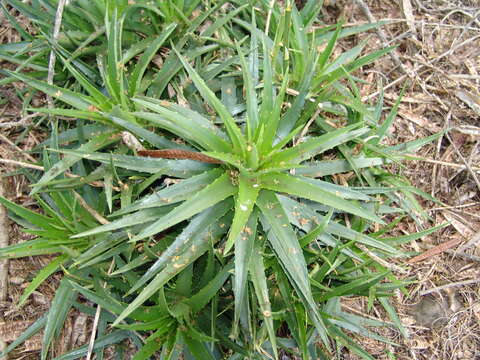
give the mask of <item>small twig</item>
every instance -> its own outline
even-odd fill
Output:
[[[460,239],[454,239],[449,241],[448,241],[434,247],[424,252],[423,253],[408,260],[407,263],[411,264],[413,263],[422,261],[434,256],[442,253],[449,249],[450,249],[456,246],[464,240]]]
[[[480,257],[463,252],[456,251],[452,250],[447,250],[446,253],[453,256],[454,257],[460,257],[469,260],[477,262],[480,262]]]
[[[430,65],[432,65],[445,57],[450,55],[454,52],[459,48],[472,42],[480,38],[480,35],[477,35],[473,37],[466,40],[452,48],[435,58],[430,61],[429,62]]]
[[[474,279],[470,280],[467,280],[448,284],[426,290],[419,292],[419,295],[422,296],[435,292],[436,292],[447,289],[453,287],[463,286],[468,285],[479,283],[480,283],[480,279]]]
[[[383,87],[383,91],[384,91],[392,87],[401,82],[407,78],[407,75],[403,75],[401,76],[387,85]],[[380,90],[376,92],[366,96],[362,97],[362,101],[366,101],[371,99],[379,95],[380,94]]]
[[[3,303],[7,301],[8,295],[7,291],[8,281],[8,270],[9,264],[8,259],[2,259],[0,262],[0,302]],[[3,205],[0,205],[0,248],[6,248],[9,244],[9,232],[7,220],[7,216],[6,211]],[[0,352],[4,351],[6,347],[6,342],[0,337]],[[0,196],[5,196],[5,193],[2,180],[0,177]],[[3,314],[0,314],[0,321],[4,321]],[[0,359],[5,360],[8,358],[5,356]]]
[[[29,154],[23,150],[14,143],[7,138],[7,137],[0,133],[0,139],[7,143],[8,144],[13,148],[18,151],[30,161],[35,162],[36,160]]]
[[[436,164],[462,169],[466,169],[466,166],[464,165],[448,162],[419,157],[414,155],[408,155],[410,159],[411,160],[422,161],[434,164]],[[478,167],[471,167],[472,170],[476,172],[480,173],[480,168]]]
[[[300,143],[302,138],[305,136],[308,131],[309,128],[313,122],[318,116],[320,114],[320,110],[318,107],[316,111],[306,124],[302,130],[302,131],[298,137],[297,141],[295,142],[294,140],[293,144],[294,146]]]
[[[356,246],[381,265],[390,270],[395,271],[401,273],[407,273],[408,271],[392,263],[388,262],[385,260],[376,255],[365,246],[362,244],[357,243]]]
[[[0,157],[0,163],[11,165],[19,166],[24,168],[28,168],[36,170],[44,171],[44,167],[42,166],[26,163],[14,160],[6,159],[1,159]]]
[[[439,211],[453,209],[457,209],[461,208],[477,206],[480,205],[480,202],[475,202],[471,203],[459,205],[456,205],[441,207],[426,209],[426,211]]]
[[[44,167],[42,166],[27,163],[14,160],[6,159],[1,159],[0,157],[0,163],[4,163],[4,164],[17,166],[25,168],[29,168],[34,170],[45,171]],[[99,181],[93,181],[88,183],[90,185],[96,187],[103,187],[105,186],[103,182]],[[71,178],[77,178],[82,177],[82,176],[70,173],[71,172],[65,172],[65,176]],[[115,191],[120,191],[120,188],[116,186],[112,186]]]
[[[101,312],[102,309],[100,305],[97,305],[97,307],[95,315],[94,322],[92,326],[91,335],[88,348],[87,354],[85,360],[90,360],[92,355],[98,326],[99,319]],[[113,259],[108,270],[108,274],[109,276],[111,272],[115,263]],[[107,284],[105,281],[102,285],[105,289]]]
[[[469,163],[463,156],[458,148],[451,138],[448,133],[445,133],[446,138],[447,138],[453,147],[455,151],[465,165],[465,166],[467,170],[470,174],[475,182],[479,191],[480,191],[480,182],[472,168]]]
[[[0,122],[0,128],[10,128],[23,126],[28,124],[28,120],[34,117],[41,115],[39,112],[35,112],[35,113],[30,114],[23,117],[18,121],[6,122]]]
[[[81,206],[89,212],[97,221],[103,225],[111,223],[101,215],[94,209],[87,204],[86,202],[77,192],[73,191],[73,193],[75,197],[79,202]]]
[[[466,243],[459,248],[458,249],[459,252],[464,252],[471,247],[475,246],[479,241],[480,243],[480,231],[479,231]]]
[[[412,78],[412,75],[405,67],[402,63],[396,51],[394,50],[389,53],[389,54],[396,66],[400,68],[403,73]],[[367,4],[362,0],[356,0],[356,2],[359,6],[369,21],[369,22],[374,23],[377,21],[374,17],[369,8]],[[377,34],[381,41],[383,47],[388,47],[388,41],[385,32],[380,27],[376,29]]]

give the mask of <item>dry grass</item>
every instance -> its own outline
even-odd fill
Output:
[[[361,90],[365,100],[378,97],[378,84],[383,81],[387,106],[393,105],[403,85],[407,82],[407,89],[389,139],[393,143],[412,140],[430,135],[443,129],[452,129],[433,144],[425,147],[417,154],[425,160],[408,162],[406,169],[398,169],[418,187],[435,196],[445,205],[423,202],[432,220],[428,225],[437,225],[448,221],[452,224],[432,235],[406,245],[404,250],[421,252],[437,247],[439,253],[409,265],[407,274],[396,274],[405,278],[414,278],[419,281],[409,288],[408,296],[400,293],[394,300],[402,321],[411,336],[406,341],[394,330],[384,329],[379,332],[401,346],[395,347],[364,339],[364,346],[378,359],[480,359],[480,317],[479,284],[467,281],[479,279],[480,249],[480,236],[475,236],[480,229],[480,8],[478,0],[403,0],[399,1],[383,0],[354,1],[326,0],[323,15],[326,21],[333,23],[343,16],[350,25],[368,22],[365,6],[376,20],[391,19],[391,23],[383,28],[383,34],[371,34],[367,51],[389,44],[399,44],[393,57],[384,57],[358,74],[368,80]],[[0,305],[5,314],[6,324],[0,324],[0,336],[6,341],[11,341],[12,332],[7,328],[21,329],[45,311],[53,295],[56,279],[41,288],[22,309],[15,309],[14,305],[35,270],[42,266],[43,259],[12,260],[9,269],[9,288],[7,301]],[[32,160],[26,152],[38,143],[41,135],[33,131],[22,135],[22,128],[34,119],[25,117],[15,95],[15,88],[9,86],[1,90],[1,95],[9,101],[0,107],[0,152],[3,158],[24,162]],[[432,329],[421,326],[416,321],[422,294],[443,285],[449,285],[445,291],[431,293],[437,301],[443,301],[448,310],[448,317],[445,323]],[[87,342],[81,335],[91,323],[73,313],[58,350]],[[27,184],[21,176],[8,177],[9,198],[25,205],[29,204]],[[346,309],[378,319],[386,319],[386,315],[377,307],[366,315],[367,306],[364,299],[350,299],[344,304]],[[40,341],[34,338],[16,357],[36,359]],[[403,221],[396,230],[397,234],[408,234],[420,230],[419,225],[411,221]],[[16,40],[16,33],[3,22],[0,39],[3,43]],[[362,40],[365,34],[339,44],[346,49]],[[21,235],[13,225],[10,234],[11,242],[23,241]],[[4,172],[15,170],[15,165],[1,165]],[[353,354],[341,354],[342,359],[357,359]],[[446,250],[445,243],[453,246]]]

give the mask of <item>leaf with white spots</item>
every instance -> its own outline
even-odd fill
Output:
[[[240,234],[244,228],[249,218],[255,204],[255,202],[259,192],[259,187],[253,187],[258,181],[254,178],[248,178],[240,174],[238,181],[238,194],[235,203],[235,213],[233,221],[225,247],[224,254],[227,254],[234,244],[236,239]]]
[[[263,228],[267,233],[267,237],[273,250],[276,254],[288,278],[310,314],[311,319],[314,323],[324,343],[328,344],[325,325],[319,313],[311,291],[306,262],[298,241],[297,237],[290,224],[286,213],[274,192],[263,190],[259,195],[257,201],[257,205],[260,209],[262,215],[261,219]]]

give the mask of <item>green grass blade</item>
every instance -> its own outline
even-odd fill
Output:
[[[64,65],[75,78],[78,82],[87,92],[90,96],[95,102],[96,107],[100,108],[101,110],[106,111],[110,110],[112,106],[111,100],[92,84],[91,80],[86,78],[72,65],[61,56],[58,57],[63,61]],[[92,109],[95,108],[92,104]]]
[[[217,131],[212,123],[200,116],[187,116],[183,115],[177,111],[168,110],[170,103],[164,101],[162,106],[147,98],[133,99],[133,101],[159,114],[140,112],[134,113],[136,116],[149,121],[185,139],[192,140],[207,150],[226,152],[230,152],[231,146],[221,137],[216,134]]]
[[[128,227],[141,224],[150,223],[163,216],[168,216],[169,209],[171,209],[171,207],[167,208],[158,208],[148,209],[142,210],[130,215],[124,216],[117,220],[101,226],[71,236],[71,238],[77,238],[89,236],[94,235],[105,232],[109,232]]]
[[[104,75],[105,84],[111,96],[115,99],[118,104],[121,104],[126,107],[126,95],[124,92],[124,88],[123,65],[121,61],[121,46],[124,18],[118,16],[118,10],[117,5],[112,2],[107,7],[108,9],[105,14],[105,22],[108,48],[107,59],[105,66],[106,72]]]
[[[267,236],[269,241],[292,285],[311,315],[313,321],[324,343],[327,345],[329,342],[327,338],[325,326],[318,312],[317,306],[313,298],[309,281],[306,263],[296,235],[291,227],[287,215],[274,192],[262,190],[258,197],[257,204],[260,209],[264,220],[262,220],[263,227],[267,232]]]
[[[239,176],[238,182],[238,193],[235,200],[235,214],[233,220],[225,246],[224,254],[227,254],[236,242],[238,237],[241,236],[241,232],[245,230],[244,228],[252,212],[260,187],[256,179],[250,179],[243,176]]]
[[[215,109],[222,120],[223,121],[233,145],[235,153],[240,154],[245,154],[246,148],[246,141],[243,135],[225,106],[220,101],[215,95],[212,90],[210,90],[204,81],[183,56],[174,49],[176,51],[177,55],[190,76],[192,80],[206,102]]]
[[[114,323],[113,326],[115,326],[135,310],[148,299],[172,278],[206,252],[217,239],[220,236],[225,232],[225,229],[220,226],[215,226],[209,234],[209,236],[203,236],[195,239],[190,246],[186,248],[183,252],[170,259],[165,268],[159,273],[155,277],[128,306],[119,316]]]
[[[36,275],[24,291],[18,302],[17,306],[19,307],[23,306],[23,305],[28,298],[38,287],[44,281],[51,275],[56,272],[63,263],[68,259],[68,255],[61,255],[49,262],[49,264],[42,268]]]
[[[374,144],[379,144],[381,141],[387,134],[388,129],[390,128],[397,114],[398,109],[402,99],[406,88],[406,84],[405,84],[402,89],[394,105],[390,111],[388,115],[377,131],[375,135],[378,135],[378,138],[375,138]]]
[[[298,161],[303,161],[332,148],[339,145],[354,139],[368,132],[370,129],[365,127],[357,129],[361,124],[357,123],[348,126],[344,128],[338,129],[320,136],[308,140],[293,147],[288,148],[273,155],[269,158],[269,163],[279,163],[283,161],[287,162]]]
[[[377,157],[353,157],[351,162],[344,160],[326,160],[311,162],[301,168],[296,169],[295,172],[298,175],[313,177],[317,178],[335,174],[348,172],[353,170],[351,163],[354,163],[357,169],[373,167],[387,164],[389,161],[383,158]]]
[[[52,226],[54,223],[52,218],[42,215],[38,213],[25,208],[12,202],[7,199],[0,196],[0,204],[4,206],[9,210],[21,218],[26,220],[30,223],[42,229],[53,230],[59,230],[54,226]]]
[[[225,173],[190,199],[178,206],[168,214],[149,226],[132,239],[132,241],[137,241],[158,233],[180,222],[188,219],[194,215],[199,213],[204,210],[235,194],[237,188],[232,185],[229,176]]]
[[[112,164],[116,167],[152,174],[160,174],[181,178],[187,178],[204,172],[208,170],[212,169],[212,165],[192,160],[180,160],[172,159],[152,158],[135,156],[111,154],[106,153],[60,150],[58,151],[62,153],[71,155],[75,158],[82,158],[90,160],[98,161],[104,164]]]
[[[374,273],[349,282],[343,285],[337,286],[329,291],[327,291],[317,298],[317,301],[322,302],[331,298],[344,295],[359,295],[368,290],[378,283],[383,280],[390,271],[389,270],[384,272],[378,273]]]
[[[391,304],[387,297],[378,297],[378,299],[380,303],[384,308],[388,315],[392,321],[396,326],[404,338],[408,338],[408,334],[407,331],[403,325],[395,309]]]
[[[188,305],[192,311],[196,313],[205,307],[208,303],[220,290],[229,276],[234,267],[232,263],[224,266],[222,270],[218,272],[212,280],[204,287],[195,294],[183,302],[183,304]]]
[[[4,70],[7,74],[46,94],[51,96],[64,102],[80,110],[88,111],[95,103],[94,99],[80,93],[74,92],[70,90],[53,85],[50,85],[45,82],[36,79],[20,73],[16,73],[8,70]]]
[[[141,83],[145,72],[148,66],[155,55],[163,44],[172,33],[175,28],[176,28],[177,24],[170,24],[164,28],[161,34],[153,41],[140,58],[137,64],[134,69],[132,74],[129,79],[129,92],[131,97],[137,96],[141,89]]]
[[[123,215],[127,213],[153,207],[159,207],[171,204],[188,199],[222,175],[223,170],[217,168],[186,179],[176,184],[171,185],[162,189],[159,191],[146,196],[129,206],[118,211],[113,214],[114,216]]]
[[[4,357],[8,354],[18,346],[23,343],[41,330],[45,326],[47,319],[48,314],[45,314],[38,319],[23,332],[18,338],[13,341],[5,348],[3,352],[0,352],[0,357]]]
[[[257,226],[258,216],[257,212],[253,212],[240,233],[235,238],[235,255],[234,259],[235,265],[235,275],[233,279],[233,287],[235,307],[234,314],[234,319],[232,327],[232,333],[235,338],[238,334],[238,326],[240,319],[241,313],[245,311],[244,307],[248,305],[246,302],[248,289],[247,284],[249,265],[253,255],[253,248],[257,234]],[[233,221],[235,222],[235,216]]]
[[[94,343],[93,350],[100,350],[103,348],[116,344],[122,343],[126,339],[132,337],[132,333],[124,330],[117,330],[101,337],[96,338]],[[89,345],[87,344],[57,357],[53,360],[75,360],[83,357],[87,355]]]
[[[143,285],[162,270],[174,256],[176,256],[184,251],[200,238],[207,236],[207,232],[219,218],[225,215],[226,211],[230,209],[231,206],[229,201],[225,202],[225,201],[206,210],[194,217],[184,229],[181,234],[177,236],[173,243],[167,248],[149,268],[131,289],[127,294],[130,294],[136,291]]]
[[[263,49],[263,91],[261,96],[262,102],[259,111],[259,125],[263,126],[266,130],[268,123],[272,121],[271,116],[272,116],[274,100],[273,79],[272,70],[271,66],[270,49],[267,45],[265,41],[262,41]],[[256,139],[260,144],[258,146],[262,153],[264,147],[265,139],[262,137],[258,137],[258,140]],[[261,129],[259,127],[257,130]]]
[[[194,359],[211,360],[216,360],[215,356],[208,350],[204,342],[199,341],[190,336],[189,330],[182,333],[184,341],[188,349],[192,355]]]
[[[81,157],[77,155],[66,155],[61,161],[57,163],[48,170],[34,186],[32,193],[33,194],[39,191],[41,187],[45,186],[48,182],[52,180],[59,175],[63,173],[76,163],[81,160]],[[83,152],[90,153],[102,148],[119,140],[119,136],[118,136],[112,131],[97,135],[86,143],[81,145],[77,150]]]
[[[126,129],[132,133],[144,139],[149,143],[159,149],[167,149],[184,148],[181,146],[171,141],[166,138],[146,129],[143,127],[127,120],[128,119],[128,115],[121,113],[115,114],[107,115],[108,119],[112,121],[113,123],[122,127]]]
[[[48,313],[42,344],[41,359],[46,360],[47,358],[50,347],[55,336],[59,335],[62,328],[68,312],[70,309],[77,294],[70,284],[70,283],[67,279],[63,279],[61,282],[59,287],[52,302]]]
[[[318,68],[323,69],[329,58],[333,52],[334,48],[343,25],[340,21],[336,26],[337,26],[337,28],[330,39],[326,47],[321,54],[318,61]]]
[[[316,201],[320,203],[372,221],[383,224],[384,223],[379,217],[374,214],[369,212],[364,208],[354,202],[346,200],[306,181],[300,178],[285,174],[279,173],[275,174],[269,174],[261,176],[261,187],[280,192],[284,192],[295,196],[299,196],[311,200]]]
[[[250,278],[254,286],[256,296],[267,330],[270,342],[274,353],[275,359],[278,359],[278,354],[275,330],[272,315],[272,311],[269,298],[267,281],[265,273],[265,268],[263,258],[262,249],[258,238],[254,243],[254,248],[249,267],[250,274]]]

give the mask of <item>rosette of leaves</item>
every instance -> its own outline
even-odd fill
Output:
[[[380,56],[389,49],[359,57],[361,48],[331,60],[334,45],[344,30],[339,26],[318,37],[309,30],[315,17],[288,7],[280,14],[272,9],[272,29],[258,30],[252,10],[241,25],[232,29],[236,60],[220,64],[212,73],[202,68],[202,76],[175,47],[171,53],[184,68],[196,89],[188,106],[133,93],[126,101],[134,106],[102,106],[98,89],[76,73],[75,77],[88,95],[21,79],[77,109],[52,109],[67,116],[87,118],[121,126],[136,135],[150,148],[180,147],[186,154],[210,158],[210,162],[140,157],[118,142],[118,129],[105,127],[111,133],[98,134],[98,129],[87,136],[80,123],[78,128],[53,136],[49,143],[56,151],[44,156],[46,171],[34,186],[34,193],[88,188],[93,194],[81,193],[91,212],[109,219],[101,226],[90,223],[64,231],[62,241],[67,242],[42,253],[63,253],[66,274],[46,323],[44,358],[56,332],[76,298],[73,294],[66,306],[61,300],[65,293],[79,294],[98,305],[102,328],[96,349],[129,337],[138,347],[137,359],[147,358],[160,349],[163,358],[278,358],[280,350],[307,358],[330,358],[334,344],[340,351],[345,346],[365,358],[372,358],[349,335],[353,333],[388,342],[366,327],[386,325],[341,311],[340,297],[355,295],[368,296],[370,305],[377,299],[403,333],[401,325],[388,301],[393,289],[404,286],[390,274],[391,267],[384,259],[403,256],[394,245],[422,236],[433,229],[403,238],[381,237],[388,228],[372,233],[372,224],[383,224],[382,215],[407,211],[413,214],[420,208],[413,195],[422,193],[377,166],[395,161],[431,139],[390,147],[380,144],[395,116],[397,104],[382,123],[382,100],[374,107],[363,105],[351,72]],[[65,210],[59,204],[44,208],[50,217],[43,222],[65,229]],[[32,215],[3,200],[4,204],[36,227],[43,225],[27,219]],[[332,181],[335,175],[347,172],[352,174],[346,187]],[[221,84],[213,91],[204,80],[205,74],[213,74]],[[178,179],[173,186],[153,188],[165,176]],[[25,256],[13,246],[2,251],[3,256]],[[60,268],[55,263],[34,282],[38,285],[46,276]],[[60,358],[75,358],[86,353],[86,347]],[[141,330],[149,335],[142,346],[135,335]],[[69,169],[81,177],[64,179],[63,174]],[[103,179],[102,188],[92,189],[86,185]],[[107,323],[126,331],[107,333]],[[65,157],[51,164],[49,158],[61,152]],[[162,131],[165,137],[146,129],[147,125]],[[76,222],[76,211],[71,212],[68,222]],[[242,41],[245,29],[250,35],[249,41]],[[60,148],[73,139],[79,144]],[[324,52],[316,51],[319,44],[325,44]],[[157,317],[138,317],[146,312]],[[172,141],[172,136],[181,140],[181,145]],[[70,248],[68,241],[82,246]],[[56,238],[44,232],[46,240]]]

